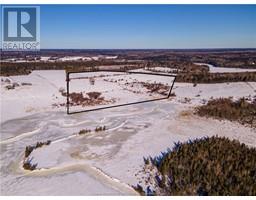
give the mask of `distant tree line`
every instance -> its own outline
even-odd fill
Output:
[[[236,72],[234,73],[178,73],[176,81],[179,82],[199,83],[215,83],[234,82],[256,82],[256,72]]]
[[[108,61],[104,60],[106,61],[89,61],[83,62],[77,61],[57,62],[19,62],[21,63],[13,62],[1,62],[0,65],[0,75],[2,76],[21,75],[25,75],[31,73],[31,71],[36,70],[62,70],[79,71],[84,70],[90,68],[97,68],[95,67],[99,66],[124,65],[130,66],[134,65],[138,65],[139,66],[137,62],[124,62]]]

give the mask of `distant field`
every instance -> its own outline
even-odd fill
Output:
[[[177,82],[202,83],[214,83],[231,82],[256,81],[256,49],[223,49],[221,50],[94,50],[81,50],[77,51],[63,50],[44,50],[37,54],[28,52],[20,53],[16,52],[2,52],[1,70],[0,74],[6,76],[28,74],[35,70],[64,70],[79,71],[87,69],[96,70],[100,66],[109,67],[116,66],[123,70],[132,69],[139,69],[139,68],[157,71],[158,68],[164,68],[171,69],[170,73],[178,74]],[[195,63],[203,63],[199,65]]]

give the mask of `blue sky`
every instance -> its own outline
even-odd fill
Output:
[[[256,5],[41,5],[41,48],[74,48],[97,49],[130,48],[169,48],[173,49],[180,48],[256,48]]]

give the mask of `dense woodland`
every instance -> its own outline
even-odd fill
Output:
[[[255,168],[256,164],[256,149],[247,146],[236,140],[232,140],[222,137],[201,138],[183,143],[175,143],[173,149],[168,149],[160,155],[154,158],[144,158],[145,163],[145,167],[150,168],[153,166],[156,168],[156,172],[152,170],[150,173],[149,179],[153,179],[155,185],[152,187],[143,188],[140,184],[134,187],[140,194],[145,195],[209,195],[214,196],[225,195],[256,195],[256,189],[255,184],[256,172]]]

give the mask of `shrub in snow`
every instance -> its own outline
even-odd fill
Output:
[[[24,169],[29,170],[34,170],[36,168],[37,164],[31,164],[32,159],[29,159],[30,154],[31,154],[34,149],[39,148],[45,145],[50,145],[51,141],[49,140],[45,141],[47,142],[37,142],[36,145],[28,146],[26,146],[25,151],[23,166]]]
[[[95,132],[105,131],[106,130],[106,126],[100,126],[95,128]]]
[[[83,135],[92,131],[89,129],[83,129],[81,130],[80,130],[78,134],[81,135]]]
[[[10,90],[14,89],[16,88],[12,85],[8,85],[4,87],[8,90]]]
[[[170,95],[170,97],[176,97],[175,91],[174,93],[173,91]]]
[[[15,87],[19,87],[20,85],[18,83],[14,82],[13,85]]]
[[[32,171],[36,169],[37,165],[38,164],[33,164],[31,163],[32,159],[26,159],[23,164],[23,168],[26,170],[31,170]]]
[[[90,99],[96,99],[100,97],[101,95],[101,93],[99,92],[90,92],[86,94],[88,95]]]
[[[89,80],[90,85],[94,85],[95,83],[95,79],[92,77],[90,77]]]
[[[32,86],[32,83],[28,83],[23,82],[23,83],[20,84],[23,86]]]
[[[10,79],[8,79],[6,78],[4,82],[7,83],[11,83]]]
[[[26,146],[25,151],[25,158],[27,158],[32,152],[35,148],[35,146],[32,146],[28,145],[30,146]]]
[[[61,87],[60,86],[59,91],[61,94],[61,95],[66,97],[67,93],[66,94],[65,88]]]

